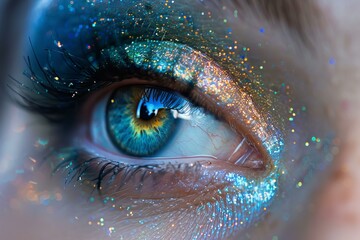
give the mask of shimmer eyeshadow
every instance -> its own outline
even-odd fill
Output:
[[[193,49],[185,45],[171,42],[150,40],[145,42],[134,42],[126,46],[122,50],[121,47],[104,50],[104,53],[108,55],[111,62],[116,65],[127,62],[134,65],[140,69],[165,75],[175,80],[200,91],[225,112],[228,117],[236,121],[236,125],[243,130],[243,134],[250,139],[253,139],[253,144],[257,146],[260,150],[265,149],[263,153],[274,161],[279,159],[283,146],[283,140],[280,133],[271,122],[264,118],[256,108],[252,99],[248,94],[240,89],[238,83],[242,79],[235,79],[228,74],[213,60],[200,52]],[[127,56],[122,56],[122,52],[126,52]]]

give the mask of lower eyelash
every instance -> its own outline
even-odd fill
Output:
[[[96,157],[92,156],[85,150],[81,150],[73,148],[65,148],[57,153],[53,153],[49,156],[45,158],[45,161],[49,161],[56,164],[52,172],[54,175],[61,172],[66,174],[65,183],[69,184],[75,181],[79,182],[82,184],[87,184],[98,190],[100,194],[105,188],[115,187],[118,192],[131,181],[136,181],[136,186],[134,190],[141,191],[145,181],[150,181],[155,185],[159,184],[161,177],[167,174],[175,174],[179,173],[188,174],[190,173],[195,174],[201,170],[202,165],[199,161],[192,163],[183,163],[175,164],[171,163],[143,165],[136,165],[126,164],[110,160],[103,157]]]

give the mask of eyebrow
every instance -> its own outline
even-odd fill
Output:
[[[321,28],[323,22],[322,13],[320,9],[314,0],[303,0],[299,1],[293,0],[231,0],[234,5],[242,11],[249,11],[255,14],[257,17],[262,18],[270,23],[273,23],[284,27],[286,31],[290,31],[291,34],[296,36],[305,45],[309,47],[313,45],[315,35],[318,33]]]

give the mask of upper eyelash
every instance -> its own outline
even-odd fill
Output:
[[[65,47],[61,46],[57,50],[49,49],[44,50],[48,52],[47,57],[46,65],[41,64],[30,38],[29,41],[34,60],[32,61],[30,56],[23,57],[27,68],[23,73],[26,78],[30,80],[31,86],[10,76],[11,81],[7,85],[10,91],[14,92],[16,97],[10,95],[12,100],[25,109],[35,113],[39,113],[50,121],[62,121],[63,113],[71,110],[75,103],[83,98],[90,93],[107,86],[111,85],[112,83],[121,81],[123,79],[114,78],[112,71],[115,69],[117,71],[121,70],[121,74],[123,78],[129,75],[133,77],[138,75],[142,78],[144,74],[150,74],[137,69],[135,70],[130,62],[127,61],[128,69],[117,69],[117,66],[112,66],[110,62],[106,62],[106,67],[102,65],[99,67],[87,60],[73,55],[67,51]],[[67,77],[57,71],[56,67],[51,62],[55,54],[62,58],[71,74],[71,77]]]
[[[97,67],[85,59],[77,57],[71,54],[62,46],[58,50],[44,49],[48,53],[46,65],[42,65],[39,59],[30,39],[29,38],[30,45],[33,55],[35,67],[29,56],[23,58],[27,67],[23,74],[28,79],[32,85],[31,87],[11,76],[12,83],[8,84],[8,88],[21,99],[12,97],[17,104],[33,112],[40,113],[46,117],[51,119],[56,118],[60,108],[62,111],[72,107],[76,99],[80,98],[84,95],[112,83],[108,81],[91,81],[92,77],[96,74]],[[67,77],[57,72],[56,68],[52,63],[53,54],[57,54],[63,61],[66,65],[68,70],[73,73],[71,77]]]
[[[137,173],[142,173],[140,180],[137,185],[137,190],[141,190],[141,187],[147,177],[151,177],[155,182],[160,181],[162,174],[179,172],[189,173],[189,171],[198,172],[201,168],[202,164],[198,161],[191,164],[187,163],[183,163],[175,164],[171,163],[142,165],[128,164],[110,160],[103,157],[88,156],[89,154],[86,150],[82,150],[71,148],[60,151],[64,154],[70,153],[70,156],[66,157],[58,163],[57,163],[52,172],[54,174],[62,171],[66,174],[65,183],[68,184],[74,181],[82,182],[86,181],[90,182],[100,193],[103,188],[103,184],[111,185],[114,181],[116,177],[121,177],[118,187],[119,191],[133,177],[135,177]],[[96,165],[96,169],[100,169],[94,176],[88,177],[89,169],[94,169],[92,164]],[[53,164],[54,156],[56,159],[56,153],[55,152],[44,158],[44,161],[51,161]],[[77,166],[73,164],[77,162]],[[147,174],[151,172],[153,174]]]

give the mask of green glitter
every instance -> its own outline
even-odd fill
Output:
[[[50,142],[46,139],[38,139],[38,143],[42,146],[45,146]]]
[[[238,18],[238,11],[236,9],[234,12],[234,17],[237,18]]]

